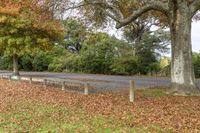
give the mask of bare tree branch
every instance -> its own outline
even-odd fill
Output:
[[[145,13],[151,10],[154,10],[159,11],[163,13],[168,17],[169,17],[168,10],[169,12],[169,9],[168,4],[167,4],[157,1],[153,2],[150,2],[152,3],[148,4],[142,8],[135,12],[133,12],[133,14],[129,17],[125,19],[121,20],[120,21],[119,25],[115,28],[120,28],[128,24],[136,19]]]
[[[114,20],[118,22],[120,22],[121,19],[123,19],[123,14],[119,11],[121,10],[117,9],[114,5],[111,5],[104,1],[97,1],[91,0],[93,1],[87,0],[84,1],[88,4],[90,4],[95,6],[100,10],[106,15]]]
[[[87,5],[88,4],[82,2],[78,4],[74,3],[70,4],[73,5],[68,7],[64,10],[76,9]]]

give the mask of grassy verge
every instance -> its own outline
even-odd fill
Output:
[[[139,90],[136,92],[135,103],[130,103],[128,92],[108,92],[91,94],[86,96],[78,93],[64,92],[52,87],[44,88],[39,85],[31,85],[27,83],[12,82],[1,80],[0,85],[0,132],[40,132],[44,133],[49,132],[61,133],[65,132],[70,133],[78,132],[111,133],[144,133],[176,132],[200,132],[200,97],[194,96],[189,96],[185,97],[181,96],[172,96],[166,93],[166,89],[155,89]]]
[[[169,96],[171,95],[167,94],[167,90],[165,88],[159,87],[159,88],[141,89],[136,91],[136,94],[144,97],[160,97]]]
[[[129,132],[134,133],[138,132],[142,133],[151,132],[161,132],[165,131],[157,125],[151,125],[131,127],[126,124],[128,120],[135,119],[131,114],[127,114],[128,119],[125,120],[118,118],[109,117],[105,118],[99,115],[90,116],[79,108],[69,108],[60,106],[52,105],[48,105],[41,103],[31,101],[25,102],[21,101],[14,104],[8,105],[5,111],[0,113],[0,132],[42,132],[46,133],[51,132],[73,132],[71,133],[78,132],[87,132],[108,133],[112,132],[114,133]]]

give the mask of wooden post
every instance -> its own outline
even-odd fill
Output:
[[[1,75],[1,80],[3,80],[3,75]]]
[[[18,82],[22,81],[21,80],[21,76],[18,77]]]
[[[130,102],[134,102],[134,81],[132,80],[130,80],[130,95],[129,93],[130,98]]]
[[[45,87],[46,89],[47,85],[47,79],[44,79],[43,82],[43,87]]]
[[[85,83],[84,86],[84,94],[87,95],[89,94],[89,90],[88,87],[89,89],[89,84],[87,83]]]
[[[65,91],[65,81],[63,81],[61,82],[62,86],[62,90]]]
[[[11,81],[11,75],[8,76],[9,81]]]
[[[29,80],[29,84],[32,84],[32,77],[30,77]]]

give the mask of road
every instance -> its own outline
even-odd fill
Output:
[[[70,81],[82,82],[86,80],[91,85],[100,90],[112,90],[127,89],[129,86],[129,81],[134,79],[136,88],[146,88],[156,86],[169,86],[170,84],[170,80],[166,78],[153,78],[143,77],[125,76],[118,76],[91,74],[87,74],[69,73],[59,73],[41,72],[20,72],[21,76],[27,76],[44,78],[59,79]],[[0,71],[0,73],[10,73],[12,72],[6,71]],[[198,80],[197,81],[199,87],[200,85],[200,81]]]

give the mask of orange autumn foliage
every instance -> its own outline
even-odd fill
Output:
[[[0,35],[0,49],[5,53],[12,56],[14,54],[22,55],[27,52],[32,52],[41,49],[47,50],[51,48],[54,44],[56,42],[60,41],[63,37],[63,30],[60,21],[56,19],[53,15],[50,7],[46,6],[45,1],[37,0],[4,0],[0,2],[0,30],[1,28]]]
[[[52,12],[49,7],[46,6],[46,1],[38,0],[19,0],[15,1],[11,0],[2,0],[0,3],[0,15],[2,14],[11,16],[20,17],[33,21],[34,21],[34,25],[32,26],[39,28],[47,28],[48,30],[49,23],[53,25],[58,29],[58,28],[61,29],[60,22],[52,17]]]

